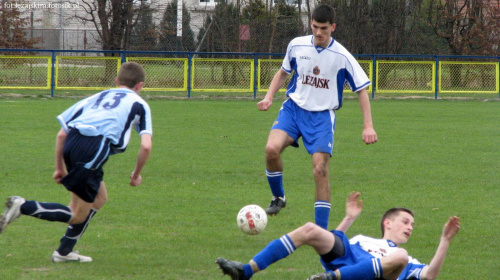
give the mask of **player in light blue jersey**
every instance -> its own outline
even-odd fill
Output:
[[[152,146],[152,125],[151,112],[147,103],[139,96],[145,79],[145,71],[139,64],[132,62],[123,64],[119,71],[116,81],[117,88],[107,90],[81,100],[63,112],[57,118],[62,127],[57,135],[55,152],[56,156],[55,171],[53,177],[57,183],[62,184],[71,192],[71,198],[69,206],[56,203],[49,203],[27,200],[18,196],[9,197],[6,204],[7,208],[0,218],[0,234],[14,220],[22,214],[45,220],[69,223],[66,234],[62,237],[59,248],[52,254],[52,261],[57,262],[75,261],[80,262],[88,262],[93,261],[91,257],[81,255],[72,250],[85,231],[90,221],[97,212],[107,202],[107,192],[103,179],[103,166],[110,155],[125,151],[129,141],[132,128],[140,134],[141,142],[134,170],[130,176],[130,185],[136,187],[142,182],[141,172],[149,157]]]
[[[314,34],[293,39],[289,44],[281,68],[275,75],[264,99],[257,104],[260,111],[267,111],[271,106],[274,95],[283,85],[287,75],[293,74],[286,92],[288,99],[283,103],[278,116],[271,128],[265,149],[266,155],[266,174],[273,197],[269,206],[265,211],[271,215],[275,215],[286,206],[286,201],[283,183],[283,165],[281,154],[285,148],[291,145],[298,148],[298,140],[302,137],[303,143],[308,153],[312,155],[313,173],[316,187],[315,196],[315,223],[327,229],[331,203],[331,192],[329,180],[329,161],[332,154],[336,118],[335,113],[342,105],[342,94],[346,82],[353,91],[358,93],[364,124],[362,139],[367,145],[377,142],[377,135],[373,127],[369,98],[366,89],[371,83],[367,76],[359,64],[345,48],[331,37],[331,33],[335,30],[335,10],[329,5],[320,5],[314,10],[310,24]]]
[[[349,240],[345,233],[360,214],[362,209],[362,201],[358,192],[353,192],[348,197],[346,205],[346,215],[334,231],[328,231],[313,223],[309,223],[271,242],[246,264],[218,258],[216,262],[225,274],[231,275],[232,280],[249,280],[253,274],[286,257],[291,254],[302,245],[310,245],[320,256],[321,262],[326,272],[311,276],[308,280],[373,280],[377,279],[394,280],[428,280],[435,279],[438,275],[442,266],[451,241],[460,229],[460,219],[454,216],[449,218],[444,226],[438,247],[434,256],[429,264],[423,264],[408,255],[407,251],[398,246],[407,242],[412,233],[414,225],[414,217],[412,211],[405,208],[391,208],[381,218],[382,239],[373,238],[361,235],[357,235]]]

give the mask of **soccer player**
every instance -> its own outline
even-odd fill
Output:
[[[106,90],[84,99],[70,107],[57,117],[62,127],[56,136],[55,153],[55,170],[53,177],[57,183],[64,185],[71,193],[71,198],[69,206],[56,203],[49,203],[27,200],[18,196],[12,196],[8,198],[5,211],[0,218],[0,234],[13,221],[22,214],[49,221],[55,221],[69,224],[66,232],[60,241],[60,247],[52,254],[52,261],[57,262],[75,261],[80,262],[91,262],[92,258],[73,251],[74,247],[83,234],[91,220],[97,212],[107,202],[107,192],[103,179],[103,167],[109,156],[118,153],[124,152],[129,142],[132,127],[140,134],[141,142],[134,170],[130,176],[130,185],[136,187],[142,182],[141,172],[149,157],[152,147],[152,122],[150,109],[148,105],[139,95],[145,79],[145,71],[139,64],[132,62],[122,64],[115,82],[118,88]]]
[[[320,256],[321,262],[326,271],[312,276],[308,280],[371,280],[375,279],[396,280],[422,280],[435,279],[438,275],[443,263],[452,238],[458,233],[460,226],[460,219],[454,216],[450,218],[444,226],[437,250],[429,265],[422,264],[415,259],[408,255],[407,251],[398,246],[407,242],[413,230],[414,224],[413,212],[405,208],[391,208],[382,216],[381,225],[383,239],[379,239],[358,235],[349,240],[345,233],[362,211],[362,200],[358,200],[361,194],[353,191],[348,197],[346,205],[346,215],[335,231],[327,231],[313,223],[309,223],[271,242],[247,264],[227,260],[220,258],[216,260],[224,274],[230,275],[233,280],[243,280],[250,279],[253,274],[268,267],[269,265],[286,257],[303,245],[312,246]]]
[[[335,18],[335,11],[330,5],[319,5],[313,12],[310,24],[313,34],[293,39],[289,44],[281,68],[275,75],[264,99],[257,104],[259,110],[266,111],[271,107],[274,95],[283,85],[287,75],[293,73],[291,80],[287,88],[286,94],[288,98],[283,104],[269,134],[265,150],[266,156],[266,174],[273,197],[269,206],[266,210],[266,214],[277,215],[286,205],[286,201],[282,178],[283,174],[283,163],[280,155],[286,147],[290,146],[298,147],[298,139],[302,137],[305,148],[312,155],[313,173],[316,187],[315,196],[315,223],[327,229],[331,203],[331,193],[329,179],[329,161],[332,154],[336,118],[335,113],[342,105],[343,86],[347,82],[352,90],[357,93],[363,117],[364,127],[362,134],[362,139],[367,145],[377,142],[377,134],[373,128],[369,98],[366,89],[371,83],[364,71],[352,55],[339,43],[332,38],[331,33],[336,29]]]

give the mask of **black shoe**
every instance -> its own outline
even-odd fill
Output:
[[[277,215],[280,211],[283,207],[284,209],[286,205],[286,201],[285,197],[279,197],[273,196],[272,200],[269,206],[267,207],[265,212],[269,215]]]
[[[239,262],[231,261],[229,261],[223,258],[218,258],[216,261],[225,276],[226,274],[230,276],[232,280],[247,280],[244,274],[243,264]]]
[[[336,275],[330,272],[329,272],[327,273],[320,273],[310,276],[308,280],[336,280]]]

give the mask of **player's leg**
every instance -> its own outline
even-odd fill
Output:
[[[6,210],[0,218],[0,233],[12,222],[22,214],[27,215],[44,220],[68,223],[73,217],[73,210],[67,206],[57,203],[49,203],[30,200],[25,200],[24,198],[17,196],[8,197],[6,204]]]
[[[280,210],[286,206],[285,194],[283,184],[283,163],[281,157],[282,151],[288,146],[295,142],[293,138],[288,135],[285,131],[278,129],[272,129],[269,134],[269,135],[265,150],[266,156],[266,175],[273,197],[273,198],[268,208],[266,208],[266,213],[272,215],[276,215]]]
[[[294,113],[298,107],[292,100],[288,99],[283,104],[276,119],[271,128],[265,150],[266,156],[266,175],[268,179],[269,185],[273,194],[273,198],[270,205],[266,210],[266,213],[270,215],[276,215],[280,210],[286,206],[285,194],[284,190],[282,177],[283,173],[283,163],[281,158],[281,154],[285,148],[291,145],[298,148],[297,140],[301,136],[295,121]]]
[[[330,154],[326,153],[315,153],[312,155],[313,169],[313,173],[316,187],[315,198],[315,223],[325,229],[327,229],[328,225],[329,216],[331,207],[331,190],[329,180],[329,164]]]
[[[89,205],[80,198],[73,194],[74,196],[70,205],[78,209],[82,210],[81,214],[87,213],[84,222],[74,223],[69,225],[65,234],[61,239],[59,248],[53,253],[52,260],[56,262],[72,261],[89,262],[93,260],[90,257],[82,256],[74,252],[73,249],[84,233],[88,226],[91,220],[104,205],[107,200],[107,191],[104,182],[101,181],[99,190],[93,203],[90,204],[90,209],[87,209]],[[86,207],[81,207],[83,205]]]
[[[327,231],[312,223],[308,223],[281,237],[270,242],[264,249],[254,256],[250,262],[244,265],[240,263],[219,258],[217,262],[225,274],[229,274],[234,279],[250,279],[254,273],[265,269],[270,265],[290,255],[298,248],[303,245],[308,245],[313,247],[320,255],[328,253],[334,246],[335,240],[334,236],[331,232]]]
[[[334,111],[329,111],[313,112],[302,110],[300,113],[300,119],[299,126],[302,133],[303,141],[308,153],[312,155],[313,173],[316,187],[315,200],[315,222],[322,227],[327,229],[331,205],[330,199],[331,193],[329,178],[329,161],[333,150],[335,122],[335,115]]]
[[[398,251],[392,253],[387,257],[380,258],[364,257],[357,258],[357,262],[355,263],[346,265],[337,269],[333,272],[321,273],[311,276],[308,280],[333,280],[337,279],[348,280],[373,280],[377,279],[396,280],[404,269],[408,263],[408,255],[405,249],[398,249]],[[351,251],[352,248],[348,248],[349,252],[345,254],[357,254],[353,251]],[[329,263],[328,259],[323,258],[324,263]]]

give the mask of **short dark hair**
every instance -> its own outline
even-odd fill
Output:
[[[399,215],[400,212],[404,212],[408,213],[413,217],[414,217],[414,213],[410,210],[406,208],[400,207],[396,208],[392,208],[386,211],[382,217],[381,221],[381,225],[382,237],[383,237],[385,232],[384,225],[384,221],[387,219],[392,219]]]
[[[117,80],[118,78],[118,84],[121,86],[125,86],[129,88],[131,88],[135,87],[138,83],[143,82],[144,82],[145,78],[145,72],[142,66],[137,63],[133,62],[129,62],[122,64],[122,65],[118,73]]]
[[[323,4],[316,7],[313,12],[312,15],[311,19],[319,23],[327,23],[327,22],[331,24],[335,23],[335,10],[332,6],[324,4]]]

